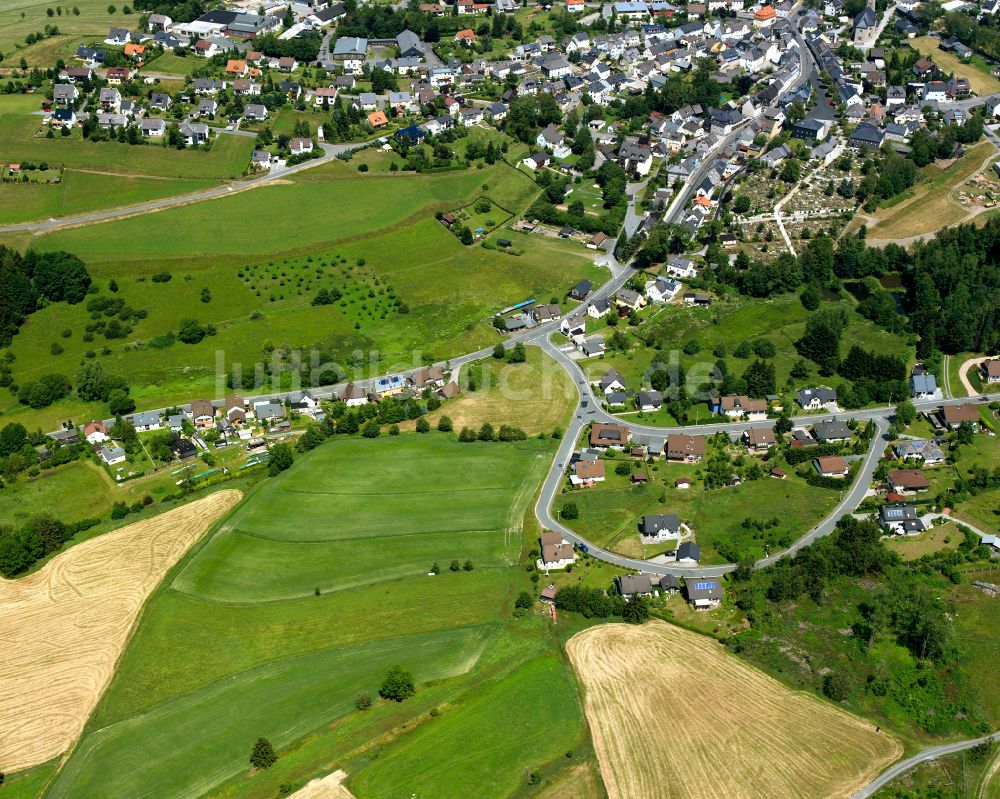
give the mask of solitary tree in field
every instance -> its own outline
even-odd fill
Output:
[[[269,475],[274,476],[287,469],[293,464],[293,457],[291,449],[287,444],[278,444],[271,448],[268,469]]]
[[[267,738],[262,737],[257,739],[253,747],[250,758],[251,765],[256,769],[266,769],[273,765],[277,759],[273,746]]]
[[[401,702],[415,694],[415,687],[412,674],[397,664],[388,670],[379,690],[379,694],[383,698]]]

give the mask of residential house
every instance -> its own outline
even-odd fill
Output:
[[[749,450],[758,451],[765,451],[775,444],[776,440],[773,428],[752,428],[747,430],[743,434],[743,440]]]
[[[284,418],[285,414],[285,410],[284,405],[278,402],[264,401],[254,403],[254,414],[258,421],[263,422]]]
[[[191,401],[191,416],[194,424],[197,429],[209,429],[214,425],[215,409],[211,401],[200,399]]]
[[[647,597],[652,595],[652,582],[649,575],[641,574],[635,575],[628,574],[615,576],[615,585],[620,595],[627,600],[631,599],[638,596]]]
[[[665,450],[667,460],[679,462],[696,462],[701,460],[705,453],[705,437],[700,435],[672,434],[667,437]]]
[[[185,123],[180,124],[179,131],[187,146],[194,146],[207,143],[209,139],[209,129],[207,125],[203,123]]]
[[[879,522],[893,533],[897,535],[915,535],[923,532],[925,528],[917,513],[916,507],[912,504],[892,503],[881,506],[879,510]]]
[[[887,483],[891,492],[898,494],[914,493],[927,491],[930,486],[929,480],[920,470],[916,469],[892,470],[887,474]]]
[[[681,283],[675,280],[660,276],[654,280],[646,283],[645,290],[648,298],[652,301],[658,303],[667,303],[674,300],[682,287]]]
[[[596,483],[605,481],[605,461],[595,458],[593,459],[579,459],[574,461],[571,468],[570,481],[574,487],[590,487]]]
[[[626,427],[621,425],[601,423],[596,423],[592,425],[589,438],[590,446],[597,449],[623,449],[631,438],[631,431]]]
[[[797,393],[796,398],[799,405],[805,410],[818,410],[831,403],[835,403],[837,399],[836,391],[828,388],[819,387],[800,389]]]
[[[912,398],[920,400],[934,398],[937,394],[936,379],[934,375],[928,372],[923,374],[910,376],[910,389]]]
[[[599,386],[603,393],[606,395],[611,392],[625,389],[625,380],[615,368],[610,368],[595,384]]]
[[[573,545],[564,539],[560,533],[547,531],[541,534],[539,539],[541,547],[541,556],[538,567],[545,570],[558,569],[563,569],[575,562],[576,557]]]
[[[155,411],[147,411],[134,414],[131,418],[131,422],[137,431],[142,432],[161,429],[161,421],[159,413]]]
[[[143,119],[139,121],[138,127],[141,135],[148,137],[161,137],[165,135],[167,126],[163,119]]]
[[[849,468],[845,458],[838,456],[822,456],[815,459],[813,463],[814,467],[819,474],[824,477],[835,478],[841,478],[846,477],[849,473]]]
[[[111,466],[127,461],[127,454],[121,447],[115,446],[102,446],[98,450],[98,456],[106,465]]]
[[[731,419],[746,418],[752,421],[758,421],[767,417],[767,400],[753,400],[744,395],[727,395],[709,398],[709,406],[713,413],[727,417]]]
[[[945,453],[935,442],[925,439],[904,439],[896,443],[893,448],[897,457],[903,460],[912,460],[919,461],[924,465],[937,465],[945,461]]]
[[[980,364],[980,373],[983,381],[988,384],[992,384],[1000,382],[1000,359],[988,359]]]
[[[710,578],[700,577],[698,578],[686,578],[684,583],[686,598],[695,611],[707,611],[721,606],[723,597],[722,581],[718,578]]]
[[[368,401],[368,394],[363,388],[352,382],[347,384],[340,394],[339,399],[344,402],[347,407],[354,407],[366,404]]]
[[[643,515],[640,527],[643,543],[652,543],[680,539],[683,526],[677,514]]]
[[[88,443],[95,444],[101,443],[110,439],[106,427],[102,421],[94,420],[84,426],[84,435],[85,439]]]
[[[269,115],[268,110],[263,104],[249,104],[245,106],[243,115],[245,119],[252,121],[262,121],[267,119]]]
[[[572,300],[579,301],[584,301],[590,294],[593,284],[589,279],[584,279],[572,287],[568,293],[568,297]]]
[[[656,390],[649,390],[645,391],[640,391],[636,396],[636,405],[639,410],[646,411],[654,411],[659,409],[663,403],[663,396],[661,392]]]
[[[291,410],[301,413],[308,413],[316,410],[321,406],[319,401],[309,390],[303,390],[290,393],[286,399]]]
[[[948,428],[954,430],[961,426],[964,423],[969,423],[974,427],[978,427],[980,419],[978,408],[975,404],[969,403],[965,403],[958,405],[950,405],[944,406],[940,414],[941,421]]]
[[[692,541],[685,541],[678,546],[675,555],[675,559],[678,563],[694,565],[700,560],[700,547]]]
[[[853,433],[849,427],[844,423],[840,421],[831,419],[827,421],[817,422],[813,427],[813,435],[818,442],[825,443],[837,443],[848,441],[852,438]]]

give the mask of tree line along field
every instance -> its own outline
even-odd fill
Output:
[[[424,696],[434,697],[444,711],[405,733],[399,728],[399,750],[390,769],[381,768],[382,760],[358,751],[347,770],[371,787],[353,786],[358,797],[393,795],[397,784],[442,786],[455,776],[426,770],[427,753],[440,750],[442,740],[464,752],[467,774],[479,776],[483,796],[501,798],[520,782],[526,757],[541,764],[574,747],[583,731],[574,688],[540,617],[512,627],[499,624],[511,609],[512,591],[526,583],[525,573],[501,558],[517,559],[522,545],[521,520],[556,444],[552,441],[464,444],[437,433],[333,441],[316,449],[280,476],[261,484],[223,525],[176,568],[149,603],[116,674],[79,745],[50,786],[48,796],[131,796],[141,787],[158,795],[200,795],[216,788],[228,796],[257,795],[245,767],[249,745],[261,734],[292,753],[287,766],[301,782],[334,769],[301,763],[321,740],[325,764],[339,750],[345,758],[360,744],[341,739],[356,726],[369,731],[367,716],[352,715],[356,695],[374,690],[387,666],[398,662],[432,685],[419,691],[411,712],[427,713]],[[269,552],[260,560],[244,556],[241,594],[226,587],[234,566],[215,544],[238,531],[300,552],[277,564]],[[325,569],[336,580],[356,569],[350,559],[376,552],[387,569],[412,562],[411,577],[372,575],[347,590],[314,590],[313,558],[326,556]],[[452,558],[465,561],[467,537],[492,530],[497,560],[474,561],[472,571],[447,569]],[[462,740],[487,740],[502,723],[520,731],[505,748],[463,747]],[[437,551],[415,552],[412,540],[431,536],[435,528],[448,534]],[[331,558],[323,549],[353,535],[352,547]],[[417,563],[414,558],[436,558],[445,570],[436,577],[425,575],[433,561]],[[188,584],[198,581],[214,599],[188,594]],[[394,711],[378,706],[370,723]]]
[[[12,342],[14,380],[22,382],[53,371],[72,377],[88,350],[111,372],[129,379],[138,407],[158,407],[216,393],[216,351],[225,352],[226,364],[252,365],[269,359],[264,347],[321,349],[343,366],[356,350],[373,371],[384,373],[398,367],[419,365],[422,355],[441,359],[496,343],[496,332],[483,320],[506,305],[535,295],[547,299],[585,276],[597,279],[601,274],[581,246],[541,237],[524,239],[524,255],[515,257],[478,246],[466,247],[433,219],[434,208],[451,207],[480,192],[484,183],[507,203],[523,202],[532,185],[508,166],[500,171],[388,178],[312,181],[262,188],[233,197],[118,222],[94,225],[40,238],[32,245],[39,249],[82,249],[100,296],[122,298],[130,307],[149,311],[125,339],[108,341],[99,333],[84,341],[90,318],[85,302],[78,305],[53,304],[33,314]],[[266,218],[295,228],[283,244],[275,238],[268,247],[302,247],[299,254],[271,252],[252,259],[235,255],[209,255],[216,240],[234,252],[248,245],[245,217],[260,214],[260,201],[286,189],[309,190],[294,206],[275,208]],[[103,414],[103,409],[70,398],[36,413],[9,399],[0,399],[0,410],[48,429],[61,419]],[[193,345],[169,340],[185,317],[216,326],[218,334]],[[136,251],[147,236],[159,239],[155,252],[172,252],[172,242],[203,251],[204,256],[146,258]],[[180,211],[197,221],[198,235],[174,235]],[[213,212],[238,199],[241,213],[218,225]],[[329,305],[312,304],[320,289],[336,288],[343,295]],[[306,208],[313,208],[317,218],[311,227],[299,224]],[[314,238],[320,236],[342,240],[331,248],[321,247]],[[169,273],[169,282],[153,282],[154,275]],[[115,295],[107,289],[112,278],[119,289]],[[84,236],[90,250],[72,236]],[[53,343],[63,351],[53,356]]]

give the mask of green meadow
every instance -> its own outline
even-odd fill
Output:
[[[0,52],[4,53],[7,61],[16,64],[23,52],[30,65],[45,68],[51,66],[51,62],[40,57],[41,45],[57,45],[83,37],[104,39],[111,27],[134,27],[138,25],[138,14],[127,15],[122,12],[123,5],[116,3],[116,13],[108,14],[109,3],[104,0],[74,0],[70,3],[54,2],[47,0],[6,0],[0,6]],[[60,31],[59,35],[29,47],[23,42],[26,35],[43,32],[46,25],[57,25]],[[54,16],[49,17],[46,11],[53,8]],[[62,13],[56,15],[54,10],[58,7]],[[80,14],[72,13],[75,7]]]
[[[245,764],[251,743],[263,735],[277,747],[286,783],[299,785],[339,764],[358,774],[358,799],[397,795],[398,785],[420,785],[433,796],[477,784],[483,797],[503,799],[523,780],[524,764],[546,765],[580,744],[584,730],[574,681],[541,617],[505,625],[515,593],[528,585],[526,572],[515,565],[524,544],[521,522],[555,446],[553,440],[460,444],[452,435],[436,433],[334,440],[297,459],[291,470],[258,485],[228,519],[173,570],[149,602],[112,681],[80,741],[48,789],[48,797],[200,796],[220,789],[228,796],[262,796]],[[358,714],[353,703],[360,693],[375,694],[385,669],[397,663],[412,671],[419,685],[417,697],[396,708],[379,702],[369,714]],[[476,561],[472,571],[447,569],[453,557],[465,562],[469,534],[494,538],[494,561]],[[373,569],[366,579],[338,587],[339,574],[361,578],[347,549],[338,560],[322,551],[339,543],[349,543],[360,560],[378,557],[388,573]],[[286,547],[284,559],[253,549],[218,547],[238,530],[243,539]],[[426,765],[431,752],[446,752],[437,762],[461,764],[462,777]],[[414,558],[413,543],[426,537],[439,549]],[[393,724],[375,734],[386,761],[372,756],[372,725]],[[501,724],[511,731],[500,745],[488,745]],[[431,556],[442,563],[441,575],[428,576]],[[202,596],[189,593],[191,584],[201,584]],[[324,571],[336,589],[323,588]]]
[[[191,193],[216,185],[216,181],[195,179],[166,179],[142,176],[112,175],[75,169],[66,169],[59,184],[0,184],[0,224],[11,224],[79,214],[100,209],[126,206],[175,195]]]
[[[429,176],[359,177],[339,161],[299,174],[295,183],[264,187],[229,197],[139,217],[56,232],[31,240],[39,250],[65,249],[83,256],[102,297],[114,279],[120,297],[132,308],[148,310],[148,317],[130,323],[132,331],[125,339],[107,340],[99,333],[86,340],[91,319],[85,305],[52,304],[32,314],[12,343],[14,381],[23,382],[54,371],[71,377],[84,357],[97,357],[109,371],[128,378],[138,407],[157,407],[225,393],[217,383],[217,352],[227,367],[235,362],[249,367],[268,359],[271,348],[324,351],[344,368],[355,352],[363,353],[367,371],[382,373],[429,358],[438,360],[494,345],[497,338],[487,319],[503,307],[533,296],[544,299],[561,294],[580,277],[603,278],[589,252],[579,245],[541,237],[522,237],[520,257],[461,243],[433,218],[434,211],[462,206],[485,191],[504,207],[527,205],[535,190],[524,177],[506,165],[475,172],[453,172]],[[29,410],[4,392],[0,412],[46,430],[61,419],[97,415],[102,409],[68,398],[40,411]],[[192,345],[165,339],[186,317],[216,326],[217,334]],[[333,305],[311,304],[319,289],[337,289],[342,295]],[[152,282],[153,274],[169,271],[170,282]],[[267,202],[288,192],[296,202]]]
[[[90,169],[112,174],[139,175],[202,180],[240,177],[247,169],[254,143],[252,138],[220,134],[214,141],[210,150],[178,150],[155,144],[132,145],[115,142],[94,142],[82,139],[81,131],[77,129],[68,137],[57,136],[51,139],[37,135],[43,118],[36,114],[6,112],[6,105],[0,102],[0,162],[45,161],[52,165],[63,165],[69,168]]]
[[[288,744],[327,721],[350,712],[356,696],[363,691],[374,692],[386,668],[403,663],[421,683],[463,674],[478,658],[491,628],[476,626],[336,648],[291,659],[278,660],[219,681],[165,703],[148,712],[88,735],[53,783],[46,796],[77,799],[133,796],[152,789],[157,796],[197,796],[222,780],[246,770],[247,753],[258,736],[268,737],[277,747]]]
[[[509,565],[516,561],[520,548],[519,524],[531,493],[521,488],[539,483],[551,456],[550,442],[533,440],[502,446],[491,443],[456,444],[450,437],[435,432],[424,436],[409,434],[396,437],[339,440],[319,450],[299,479],[266,481],[253,501],[232,516],[224,529],[193,558],[174,582],[174,588],[194,596],[229,602],[259,602],[308,596],[318,586],[323,592],[426,573],[436,560],[445,568],[453,559],[470,560],[479,568]],[[383,556],[391,548],[393,558]]]

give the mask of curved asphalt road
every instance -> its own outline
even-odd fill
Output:
[[[851,799],[867,799],[890,782],[921,763],[928,762],[972,748],[977,745],[989,740],[1000,742],[1000,731],[987,736],[933,747],[926,749],[914,756],[899,762],[884,772],[880,776],[853,795]]]

